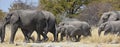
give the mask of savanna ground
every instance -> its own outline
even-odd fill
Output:
[[[97,31],[98,33],[97,28],[94,28],[93,26],[92,31],[92,36],[90,37],[81,37],[81,38],[80,42],[74,42],[66,41],[64,37],[64,41],[60,42],[51,42],[53,38],[53,35],[50,33],[48,33],[49,39],[49,41],[40,43],[33,43],[31,40],[31,43],[25,43],[23,42],[24,38],[22,33],[20,29],[18,29],[18,30],[15,37],[15,43],[13,44],[9,44],[10,34],[10,28],[8,28],[10,27],[6,28],[6,32],[5,36],[6,34],[5,41],[5,42],[0,44],[0,47],[120,47],[120,37],[119,37],[115,35],[108,35],[104,36],[103,33],[102,31],[102,33],[100,37],[99,38]],[[36,32],[35,31],[32,35],[33,37],[34,35],[36,40],[36,33]]]

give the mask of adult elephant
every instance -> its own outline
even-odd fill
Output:
[[[119,23],[120,25],[120,21],[110,21],[106,22],[100,25],[98,29],[98,33],[100,37],[101,32],[104,31],[105,31],[104,34],[105,35],[109,34],[107,33],[115,34],[119,33],[118,35],[120,35],[120,27]]]
[[[31,32],[36,31],[37,33],[37,38],[36,42],[40,42],[40,35],[44,35],[42,36],[47,38],[46,34],[43,33],[44,30],[46,26],[46,22],[47,22],[45,17],[43,13],[41,11],[33,10],[15,10],[15,11],[8,13],[6,17],[5,15],[5,20],[4,20],[6,24],[9,24],[10,22],[11,26],[11,33],[10,42],[8,43],[14,43],[14,39],[16,32],[18,28],[22,28],[21,29],[25,37],[25,40],[29,40],[30,37],[28,36],[28,32]]]
[[[105,22],[110,21],[115,21],[120,20],[120,11],[111,11],[103,13],[99,21],[98,25],[99,25]]]
[[[47,25],[45,29],[45,33],[48,34],[46,33],[51,32],[53,34],[54,38],[53,42],[54,41],[58,41],[58,34],[56,34],[56,19],[54,15],[50,12],[42,10],[41,12],[44,14],[45,18],[47,21]],[[44,39],[42,40],[47,41],[49,39]],[[31,36],[32,32],[31,33],[30,31],[29,36]]]

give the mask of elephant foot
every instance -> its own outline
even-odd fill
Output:
[[[77,42],[81,41],[79,40],[75,41]]]
[[[60,42],[58,40],[54,40],[51,42]]]
[[[63,39],[59,40],[62,41],[63,41]]]
[[[30,43],[30,40],[25,40],[22,42],[29,43]]]
[[[29,39],[28,41],[24,41],[27,43],[30,43]]]
[[[70,40],[73,42],[77,42],[79,40],[74,39]]]
[[[42,41],[43,40],[38,40],[34,43],[41,43]]]
[[[1,41],[0,43],[3,43],[5,41]]]
[[[46,39],[42,39],[42,42],[47,42],[49,38],[44,38]]]
[[[14,42],[12,41],[10,41],[9,44],[14,44]]]

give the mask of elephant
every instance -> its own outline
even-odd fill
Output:
[[[61,33],[60,41],[61,40],[62,42],[63,38],[64,37],[66,36],[66,40],[71,40],[71,34],[70,36],[71,33],[79,30],[79,29],[72,25],[63,25],[65,26],[61,26],[56,29],[57,31],[57,33]],[[75,35],[73,38],[76,39],[75,41],[76,41],[78,40],[77,39]]]
[[[48,11],[42,10],[41,12],[44,14],[45,18],[47,21],[47,25],[45,31],[46,29],[45,33],[48,34],[46,33],[51,32],[52,33],[54,37],[54,41],[57,41],[58,39],[58,34],[56,34],[56,19],[54,15],[50,12]],[[32,32],[28,33],[31,34],[28,36],[31,36]],[[47,41],[49,39],[44,40],[46,39],[43,40]]]
[[[100,37],[101,32],[104,31],[105,31],[104,34],[105,35],[109,34],[107,33],[115,34],[119,33],[118,35],[120,35],[120,27],[119,23],[120,25],[120,21],[109,21],[104,23],[103,23],[99,26],[98,30],[98,34]]]
[[[14,39],[16,32],[18,28],[22,28],[21,29],[25,38],[26,42],[30,42],[28,41],[31,37],[27,35],[31,34],[28,32],[31,32],[36,31],[37,33],[37,38],[36,42],[42,42],[40,40],[40,38],[41,40],[40,35],[43,35],[44,38],[47,38],[47,36],[44,32],[43,34],[45,28],[47,24],[47,21],[44,15],[41,11],[35,10],[14,10],[16,11],[9,12],[4,18],[5,24],[11,24],[11,31],[10,42],[8,43],[13,44],[14,43]]]
[[[109,21],[116,21],[120,20],[120,11],[111,11],[103,13],[99,21],[98,26],[103,23]]]
[[[0,42],[3,43],[4,42],[5,34],[5,25],[3,21],[1,19],[0,24],[0,39],[1,41]]]
[[[57,31],[58,33],[61,32],[61,40],[63,40],[63,36],[67,35],[66,34],[65,32],[68,32],[69,35],[67,36],[70,36],[76,39],[76,41],[79,41],[79,39],[81,36],[82,35],[86,37],[87,36],[91,36],[91,32],[89,31],[91,31],[91,27],[90,26],[87,22],[79,21],[73,21],[69,22],[61,22],[57,28]],[[78,38],[75,37],[78,36]]]

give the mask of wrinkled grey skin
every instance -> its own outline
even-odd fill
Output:
[[[64,25],[64,26],[61,26],[56,29],[57,30],[57,33],[61,33],[61,36],[60,39],[62,41],[64,36],[65,37],[66,36],[66,40],[71,40],[71,33],[76,31],[81,31],[77,28],[75,26],[72,25]],[[75,36],[73,38],[76,39],[75,41],[77,41],[77,38]],[[79,36],[79,35],[78,35]],[[79,38],[79,37],[78,37]]]
[[[3,21],[0,21],[0,39],[1,41],[0,42],[3,43],[4,42],[5,34],[5,25]]]
[[[27,32],[31,32],[36,31],[37,33],[37,38],[36,42],[40,42],[40,35],[43,35],[43,37],[47,37],[46,34],[43,33],[44,29],[46,26],[46,20],[44,15],[41,11],[33,10],[15,10],[15,11],[8,13],[6,17],[5,15],[5,20],[6,24],[11,24],[11,32],[10,43],[9,41],[10,44],[14,43],[14,39],[16,32],[18,28],[22,28],[21,29],[25,37],[26,42],[30,42],[28,40],[32,37],[27,36],[30,34]]]
[[[56,19],[54,15],[50,12],[46,11],[42,11],[42,12],[44,15],[47,21],[47,26],[45,30],[47,30],[45,32],[47,35],[48,31],[52,33],[54,37],[54,41],[57,41],[58,39],[58,34],[56,34]],[[29,36],[31,36],[32,32],[31,32]],[[44,40],[47,41],[49,39]]]
[[[115,21],[120,20],[120,11],[111,11],[103,13],[99,21],[98,25],[99,25],[105,22],[110,21]]]
[[[62,20],[62,22],[69,21],[80,21],[78,19],[74,18],[64,17]]]
[[[120,35],[120,27],[119,23],[120,25],[120,21],[110,21],[106,22],[100,25],[98,29],[98,33],[99,37],[101,33],[103,31],[105,31],[104,35],[107,35],[108,33],[115,34],[119,33],[118,35]]]
[[[70,34],[71,37],[77,38],[74,36],[78,35],[78,39],[75,40],[78,41],[79,41],[79,39],[81,35],[86,36],[91,36],[91,31],[90,33],[91,28],[88,23],[80,21],[70,21],[68,22],[61,22],[58,27],[57,32],[59,32],[59,30],[62,31],[60,30],[64,31],[63,28],[59,28],[62,26],[64,27],[64,26],[69,25],[73,25],[75,27],[71,27],[74,29],[73,32],[70,27],[70,29],[68,28],[69,26],[67,28],[68,31],[72,32]],[[71,30],[71,31],[70,31],[70,30]]]

